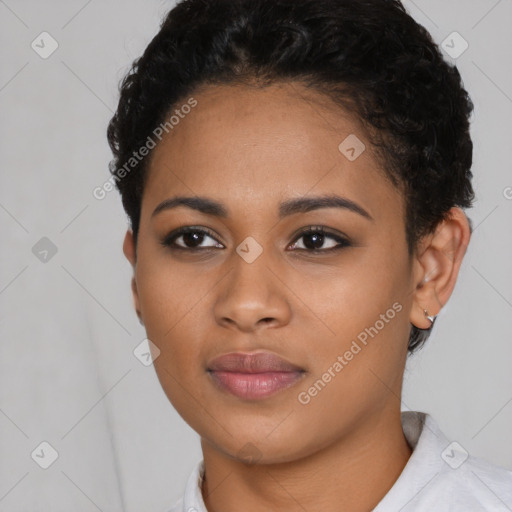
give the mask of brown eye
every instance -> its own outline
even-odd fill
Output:
[[[339,235],[326,232],[323,228],[319,227],[317,228],[311,228],[301,233],[296,239],[292,247],[293,249],[304,250],[310,252],[325,252],[340,249],[344,247],[351,246],[347,239]],[[302,238],[303,242],[299,243]]]
[[[173,249],[188,250],[192,251],[216,248],[223,248],[222,244],[219,243],[210,231],[203,228],[184,227],[174,231],[167,235],[161,243],[166,247]],[[208,239],[213,240],[214,244],[203,245],[204,242],[208,242]]]

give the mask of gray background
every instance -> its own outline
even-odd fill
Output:
[[[0,0],[0,110],[1,185],[0,190],[1,253],[0,284],[0,511],[166,511],[181,495],[191,469],[201,457],[198,436],[180,418],[164,396],[151,365],[145,368],[131,352],[146,336],[133,311],[129,283],[132,270],[121,251],[127,221],[116,190],[99,202],[91,191],[107,179],[110,154],[104,133],[117,104],[117,83],[157,31],[162,16],[174,3],[151,1],[68,1]],[[450,439],[458,441],[468,452],[512,469],[512,356],[512,233],[511,121],[512,117],[512,0],[419,0],[404,2],[411,13],[440,43],[455,30],[470,44],[456,62],[475,104],[472,131],[475,143],[474,168],[477,203],[469,213],[476,227],[454,295],[442,312],[428,345],[408,363],[402,408],[431,412]],[[49,442],[58,452],[59,458],[45,471],[30,456],[43,440]],[[30,46],[43,30],[49,32],[60,46],[48,59],[41,58]],[[31,250],[45,236],[58,248],[45,264]]]

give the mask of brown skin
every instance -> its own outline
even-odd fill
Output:
[[[400,399],[410,326],[430,327],[423,309],[435,316],[451,296],[470,235],[467,217],[456,207],[434,233],[422,239],[413,257],[408,256],[405,235],[404,200],[400,192],[385,178],[359,121],[319,94],[294,83],[267,87],[211,86],[196,91],[197,106],[154,149],[142,203],[139,237],[136,251],[131,230],[126,233],[123,250],[134,269],[132,284],[136,311],[146,327],[147,335],[162,351],[154,363],[161,385],[176,410],[201,437],[206,475],[202,491],[207,508],[212,512],[239,512],[241,502],[245,511],[367,511],[375,507],[400,475],[411,453],[400,424]],[[205,368],[213,357],[230,352],[270,351],[305,369],[304,378],[291,387],[259,402],[243,400],[216,388]],[[365,328],[372,326],[397,301],[403,308],[306,406],[296,398],[327,371]],[[334,193],[353,200],[370,214],[373,221],[346,209],[323,208],[278,219],[278,205],[286,200]],[[182,206],[150,216],[159,202],[178,195],[205,196],[222,203],[229,212],[225,219]],[[207,235],[196,243],[211,250],[197,253],[169,249],[159,243],[173,230],[182,226],[208,227],[216,236]],[[323,226],[332,233],[346,236],[352,245],[336,251],[314,254],[305,249],[308,240],[298,234],[311,226]],[[339,152],[338,144],[353,132],[366,144],[366,151],[352,163]],[[249,235],[263,247],[263,253],[251,264],[242,259],[234,249]],[[258,463],[249,465],[244,457],[250,442]],[[337,240],[325,236],[321,251],[338,244]],[[187,245],[182,236],[174,243]]]

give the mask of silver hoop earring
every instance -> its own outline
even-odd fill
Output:
[[[427,319],[433,324],[436,317],[434,316],[429,315],[427,310],[424,309],[424,314]]]

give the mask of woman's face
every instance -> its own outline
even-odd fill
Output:
[[[404,198],[385,178],[359,122],[322,96],[295,83],[261,89],[241,86],[209,86],[192,95],[198,104],[175,125],[153,151],[143,198],[135,270],[135,299],[150,340],[161,350],[154,364],[163,389],[181,416],[204,440],[228,456],[246,460],[250,457],[269,462],[289,461],[311,454],[356,432],[391,410],[397,410],[409,334],[412,293],[418,280],[406,246]],[[267,353],[290,363],[281,367],[271,356],[253,363],[230,357],[217,367],[212,360],[230,353],[255,354]],[[200,201],[155,210],[162,202],[176,197],[201,198],[219,206],[200,209]],[[191,232],[169,237],[172,231],[188,226]],[[337,204],[320,203],[324,197],[337,198]],[[131,235],[125,241],[125,254],[130,254]]]

